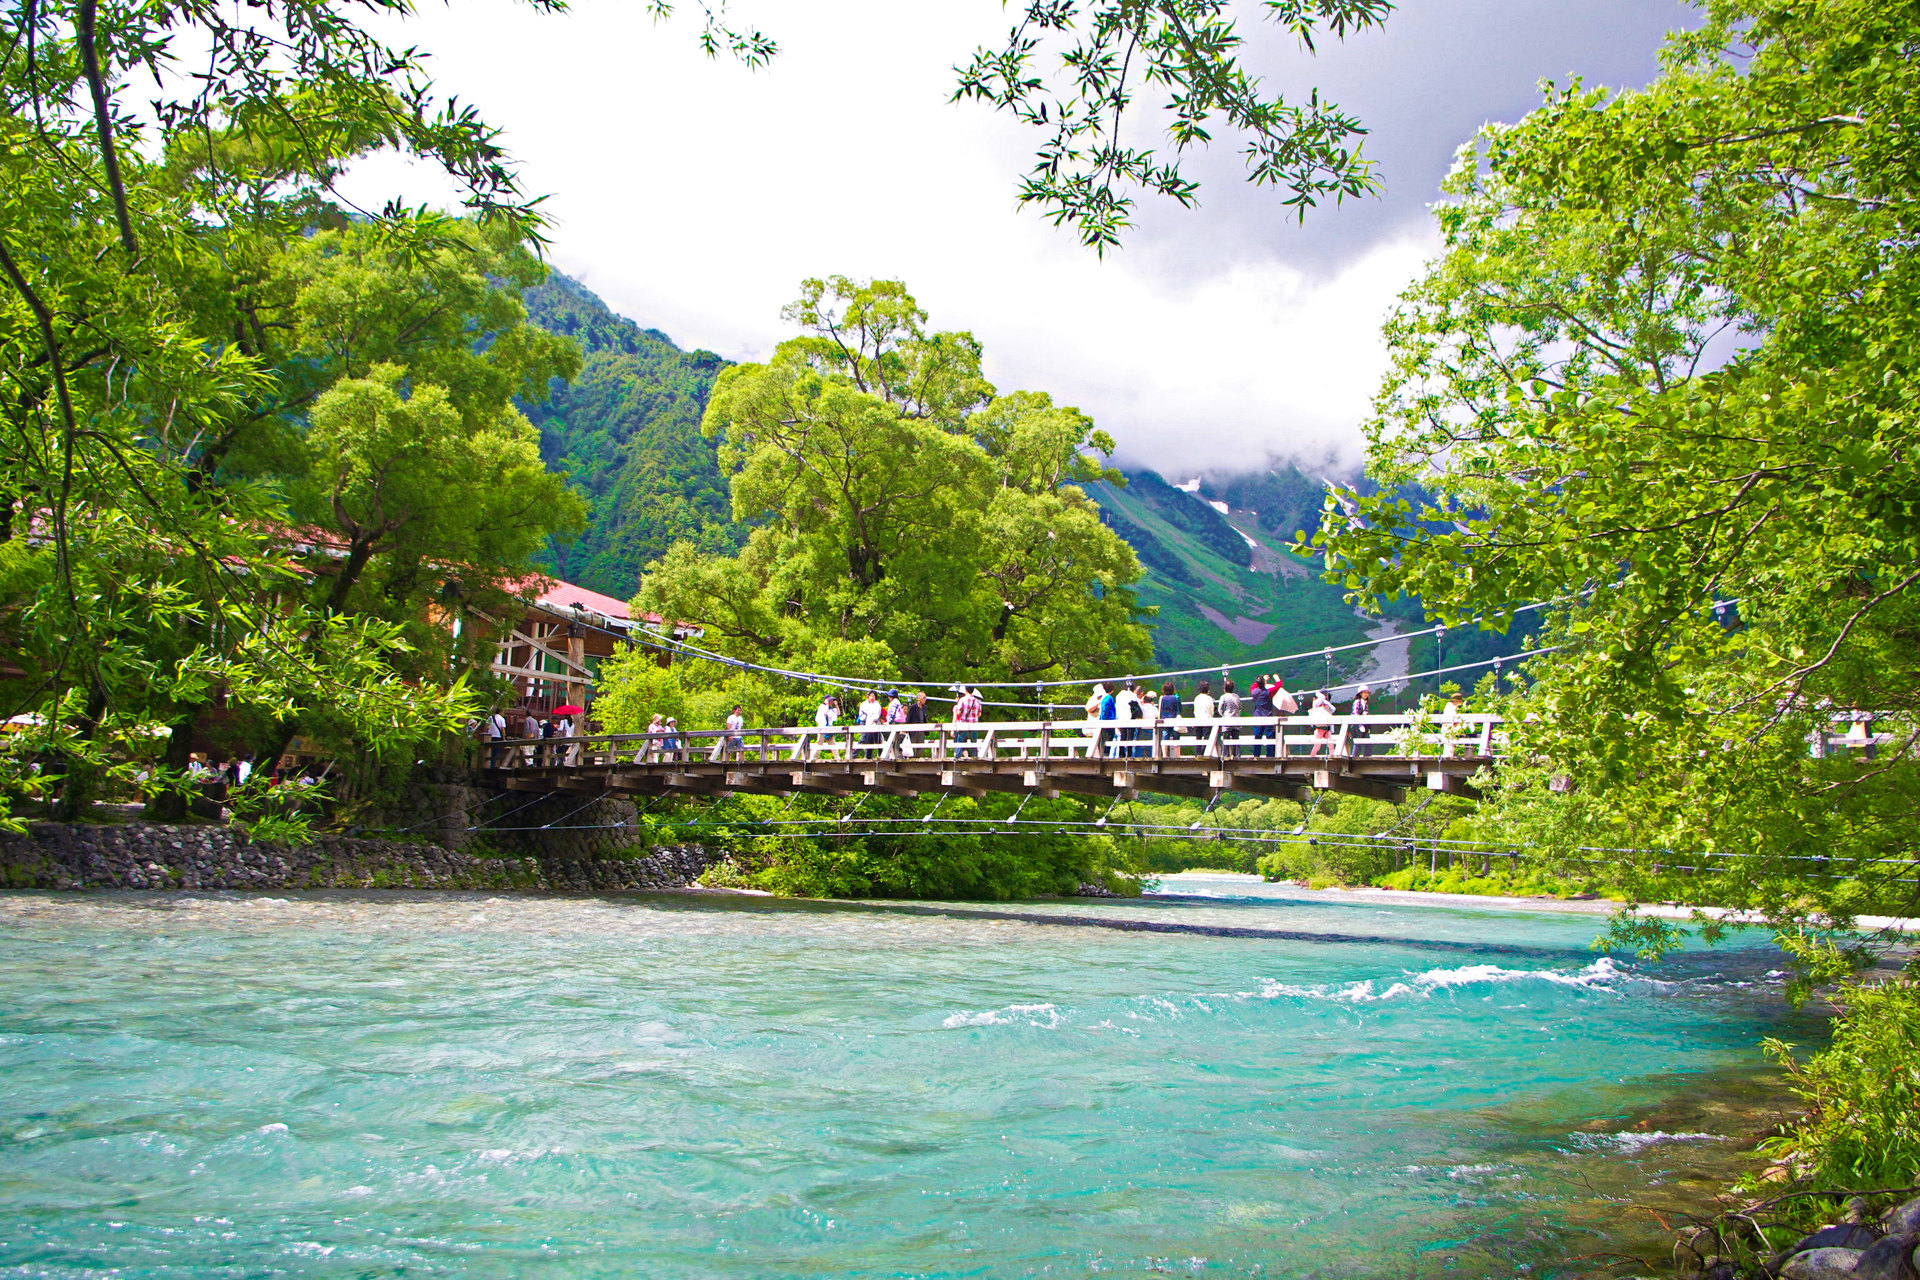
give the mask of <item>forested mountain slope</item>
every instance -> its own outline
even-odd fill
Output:
[[[635,594],[641,569],[679,539],[718,551],[738,547],[742,535],[733,523],[727,482],[717,466],[715,443],[701,435],[699,425],[713,381],[728,362],[708,351],[682,351],[665,335],[617,315],[586,287],[556,271],[547,282],[523,295],[532,323],[575,338],[582,346],[584,369],[572,384],[557,384],[548,404],[522,406],[541,431],[542,454],[549,467],[566,472],[591,505],[587,528],[577,541],[551,550],[551,570],[569,581],[622,598]]]

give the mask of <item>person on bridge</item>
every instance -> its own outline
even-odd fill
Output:
[[[1363,684],[1354,693],[1354,697],[1345,712],[1356,719],[1348,731],[1351,752],[1357,756],[1367,756],[1367,727],[1362,719],[1370,715],[1369,708],[1373,702],[1373,690]]]
[[[978,688],[964,689],[953,710],[953,719],[956,724],[970,725],[979,723],[985,703]],[[978,737],[978,732],[973,730],[960,730],[955,733],[956,743],[973,743]],[[956,748],[956,755],[977,755],[977,748],[962,746]]]
[[[924,690],[919,690],[908,702],[905,708],[905,723],[911,726],[922,726],[929,723],[928,696]],[[904,738],[903,746],[904,754],[910,758],[914,755],[917,746],[924,736],[924,729],[910,729]]]
[[[1450,694],[1438,717],[1441,728],[1442,755],[1450,756],[1457,753],[1459,737],[1464,733],[1462,696],[1457,690]]]
[[[1140,700],[1137,691],[1137,684],[1129,680],[1121,683],[1115,697],[1115,719],[1120,722],[1117,733],[1121,745],[1116,753],[1119,758],[1130,758],[1134,756],[1134,743],[1138,732],[1132,723],[1141,716]]]
[[[1241,714],[1242,705],[1233,680],[1225,679],[1222,686],[1222,693],[1216,705],[1216,715],[1225,718],[1238,718]],[[1239,728],[1228,728],[1222,731],[1222,757],[1238,757]],[[1231,746],[1223,745],[1229,742],[1235,744]]]
[[[857,722],[863,726],[877,726],[883,723],[885,718],[885,710],[876,691],[869,690],[858,709]],[[880,740],[880,734],[876,732],[864,732],[861,736],[860,755],[865,756],[876,753]]]
[[[1154,754],[1151,745],[1153,734],[1149,724],[1157,717],[1151,692],[1144,681],[1134,681],[1131,687],[1133,695],[1132,709],[1133,715],[1138,724],[1135,730],[1135,740],[1137,744],[1132,754],[1136,758],[1148,758]]]
[[[840,707],[837,699],[832,693],[823,696],[815,711],[815,727],[823,731],[831,729],[840,722]],[[816,758],[826,749],[831,735],[823,732],[816,736],[807,755],[808,760]]]
[[[665,722],[665,737],[662,744],[662,748],[665,758],[671,760],[679,760],[682,744],[675,717],[668,717]]]
[[[725,722],[727,735],[723,740],[722,759],[743,759],[745,752],[744,730],[745,726],[744,707],[740,704],[734,704]]]
[[[1349,715],[1356,718],[1350,729],[1351,753],[1355,755],[1366,755],[1370,753],[1364,740],[1369,736],[1367,726],[1359,719],[1369,716],[1370,696],[1369,686],[1361,685],[1356,692],[1349,707]]]
[[[1327,690],[1320,690],[1315,694],[1308,718],[1314,729],[1315,743],[1309,754],[1316,755],[1332,755],[1332,733],[1335,716],[1335,705]]]
[[[655,712],[644,730],[648,736],[636,757],[636,763],[650,763],[662,757],[662,739],[665,729],[664,717],[662,713]]]
[[[1250,716],[1263,720],[1273,718],[1275,711],[1271,689],[1264,678],[1256,675],[1249,691]],[[1256,757],[1272,757],[1275,749],[1270,745],[1262,746],[1262,742],[1271,742],[1277,734],[1273,725],[1255,725],[1252,731],[1252,738],[1256,741],[1251,753]]]
[[[1177,726],[1182,710],[1182,704],[1173,680],[1163,682],[1158,705],[1159,720],[1162,726],[1162,740],[1170,757],[1180,753],[1177,744],[1181,734]]]
[[[490,768],[503,768],[506,761],[507,749],[497,744],[507,736],[507,721],[505,715],[496,707],[485,717],[482,738],[491,744],[488,749]]]
[[[1085,732],[1089,740],[1087,751],[1089,758],[1103,754],[1101,744],[1103,740],[1102,733],[1097,724],[1100,718],[1100,706],[1106,694],[1104,684],[1096,683],[1090,691],[1085,706],[1085,718],[1090,724]]]

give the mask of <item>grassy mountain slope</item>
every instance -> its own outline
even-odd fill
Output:
[[[1313,566],[1291,553],[1254,510],[1231,507],[1224,515],[1200,496],[1176,488],[1152,471],[1130,472],[1124,489],[1100,484],[1090,491],[1115,529],[1134,546],[1147,571],[1139,589],[1142,602],[1158,607],[1154,654],[1162,666],[1190,668],[1351,643],[1362,639],[1374,624],[1355,615],[1339,588],[1321,581]],[[1327,663],[1318,657],[1282,666],[1289,681],[1316,684],[1326,679]],[[1364,659],[1361,655],[1336,655],[1333,670],[1338,678],[1357,670]]]
[[[556,384],[548,404],[523,407],[541,431],[542,454],[550,468],[565,471],[591,504],[588,526],[577,542],[553,547],[549,567],[560,577],[623,599],[637,591],[640,570],[679,539],[717,550],[736,549],[743,534],[732,522],[728,483],[718,467],[714,442],[700,435],[699,425],[714,378],[729,363],[710,351],[683,351],[663,334],[615,314],[591,290],[555,271],[545,284],[524,294],[530,320],[544,329],[573,336],[582,345],[585,367],[573,384]]]
[[[1319,580],[1317,563],[1286,551],[1297,535],[1318,532],[1328,478],[1283,465],[1255,472],[1201,477],[1197,494],[1187,494],[1151,473],[1134,474],[1121,505],[1134,498],[1150,507],[1175,508],[1174,524],[1185,529],[1197,521],[1193,508],[1202,508],[1244,536],[1249,560],[1230,600],[1261,594],[1253,575],[1306,573],[1308,582],[1281,581],[1267,591],[1273,611],[1247,615],[1253,621],[1279,623],[1260,643],[1249,645],[1248,657],[1357,642],[1380,624],[1355,617],[1342,601],[1343,591]],[[1219,597],[1219,575],[1182,577],[1155,569],[1142,594],[1164,610],[1155,648],[1181,667],[1200,665],[1227,622],[1239,639],[1252,639],[1254,629],[1233,621],[1231,602]],[[1390,674],[1472,663],[1515,654],[1533,644],[1534,616],[1524,614],[1508,635],[1459,626],[1440,636],[1421,636],[1378,651]],[[1408,703],[1453,681],[1470,690],[1485,672],[1485,667],[1416,681],[1375,705],[1384,711]],[[1383,614],[1401,632],[1425,631],[1430,625],[1419,600],[1405,597],[1387,603]],[[1368,651],[1333,657],[1335,679],[1373,678],[1378,691],[1383,667],[1368,664]],[[1326,680],[1327,662],[1311,659],[1282,668],[1290,679],[1312,684]],[[1159,539],[1166,532],[1147,521],[1142,532]],[[1369,483],[1364,477],[1332,476],[1343,482]],[[1407,497],[1424,502],[1427,495],[1409,488]],[[1221,515],[1210,503],[1226,504],[1229,510]]]

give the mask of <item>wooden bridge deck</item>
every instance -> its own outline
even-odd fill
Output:
[[[500,741],[483,747],[482,781],[524,792],[718,795],[807,793],[829,795],[1011,792],[1052,798],[1063,792],[1126,799],[1140,792],[1205,797],[1228,791],[1298,799],[1317,790],[1398,800],[1412,787],[1478,799],[1469,777],[1495,761],[1504,743],[1498,716],[1469,714],[1448,725],[1415,726],[1408,716],[1336,717],[1325,739],[1305,717],[1182,720],[1166,723],[1084,721],[772,728]]]

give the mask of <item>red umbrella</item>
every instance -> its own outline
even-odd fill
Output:
[[[564,716],[578,715],[584,713],[584,707],[572,704],[567,704],[553,708],[552,714]]]

